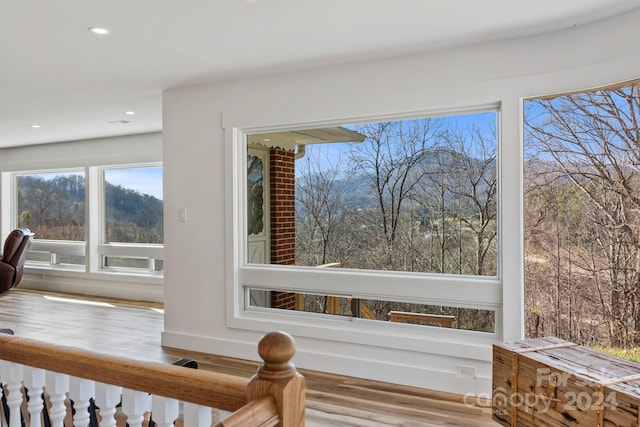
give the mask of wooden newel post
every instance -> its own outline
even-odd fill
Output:
[[[258,345],[258,353],[264,362],[250,380],[247,389],[248,400],[251,401],[268,394],[274,397],[281,420],[279,427],[303,427],[305,423],[305,378],[298,373],[294,365],[290,361],[295,353],[294,341],[290,334],[279,331],[266,334],[260,341]]]

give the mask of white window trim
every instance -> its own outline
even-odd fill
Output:
[[[105,177],[104,173],[106,170],[154,167],[162,167],[162,162],[148,162],[144,163],[123,164],[111,165],[104,165],[93,168],[92,177],[98,181],[94,187],[98,189],[97,194],[100,196],[98,202],[99,206],[98,212],[93,217],[98,220],[96,226],[92,229],[98,228],[97,234],[91,234],[91,236],[97,236],[97,244],[92,246],[97,248],[96,253],[92,258],[92,267],[95,271],[124,273],[129,272],[143,274],[145,273],[140,269],[129,269],[123,268],[105,267],[103,261],[106,256],[123,257],[148,258],[148,268],[146,274],[163,276],[163,272],[156,272],[153,267],[156,260],[164,260],[164,245],[156,244],[106,243],[106,220],[105,216],[106,210],[105,185]]]
[[[460,345],[465,347],[464,353],[482,360],[491,360],[490,344],[502,339],[503,327],[502,232],[500,202],[502,193],[500,164],[501,142],[500,120],[501,110],[497,104],[461,110],[400,114],[377,117],[351,118],[337,122],[309,122],[300,124],[256,127],[229,123],[225,125],[226,164],[233,165],[226,171],[227,228],[226,243],[231,259],[227,264],[227,302],[226,325],[231,328],[265,332],[286,326],[287,330],[298,336],[372,345],[375,341],[376,346],[434,353],[434,342],[438,347],[438,353],[460,355]],[[251,265],[246,263],[246,178],[247,134],[338,125],[349,123],[468,113],[496,111],[498,198],[498,264],[496,277],[459,276],[434,274],[335,269],[317,269],[306,267],[267,265]],[[316,316],[281,310],[246,310],[246,300],[248,287],[315,293],[330,293],[365,299],[382,299],[411,300],[421,304],[457,306],[495,311],[495,334],[454,329],[380,322],[340,316]],[[478,350],[471,355],[469,348]],[[430,283],[426,288],[425,279]]]
[[[104,183],[104,170],[121,168],[154,167],[163,166],[161,162],[143,162],[145,163],[122,164],[103,166],[93,166],[77,168],[39,169],[3,173],[3,190],[3,194],[10,194],[11,200],[8,204],[9,210],[3,210],[2,215],[10,220],[2,223],[8,225],[7,231],[17,227],[17,176],[53,173],[83,172],[85,179],[85,241],[81,242],[46,240],[35,239],[31,249],[52,252],[52,260],[48,263],[28,263],[24,266],[26,271],[36,271],[40,272],[44,270],[109,274],[113,273],[137,276],[147,276],[163,277],[163,272],[154,271],[153,266],[156,260],[164,260],[164,245],[151,244],[104,243],[105,231],[104,214],[105,210]],[[102,268],[104,256],[149,258],[149,265],[148,269]],[[55,255],[85,255],[85,265],[56,264],[54,261]]]

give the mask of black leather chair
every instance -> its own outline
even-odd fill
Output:
[[[5,241],[3,254],[0,259],[0,294],[18,285],[22,277],[25,262],[28,250],[31,245],[34,235],[29,229],[25,228],[12,230]]]

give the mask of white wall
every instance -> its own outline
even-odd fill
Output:
[[[48,169],[75,168],[89,166],[105,166],[119,164],[129,164],[162,161],[162,133],[156,132],[113,137],[91,139],[5,148],[0,149],[0,172],[10,172]]]
[[[162,162],[162,134],[157,132],[108,138],[93,139],[17,147],[0,149],[0,173],[1,191],[3,196],[10,192],[10,172],[31,171],[141,163]],[[74,271],[26,266],[20,286],[21,288],[125,298],[137,300],[162,302],[163,298],[163,277],[140,276],[98,272]],[[0,212],[0,228],[3,241],[13,226],[12,220],[11,204],[3,203]]]
[[[164,95],[165,253],[165,327],[162,344],[237,357],[256,359],[255,344],[263,333],[227,327],[225,298],[229,288],[227,270],[235,266],[232,254],[226,251],[233,221],[229,214],[228,153],[231,142],[225,140],[224,126],[253,127],[346,119],[354,123],[360,117],[460,108],[497,103],[501,104],[500,191],[500,256],[504,324],[500,339],[519,339],[523,330],[522,285],[521,167],[521,101],[523,97],[582,89],[640,78],[640,9],[611,20],[542,36],[403,57],[242,80],[228,81],[168,90]],[[433,348],[420,352],[393,349],[303,336],[297,338],[296,364],[301,367],[460,393],[489,393],[491,381],[491,345],[469,351],[464,342],[433,341]],[[459,364],[476,366],[477,380],[456,378],[454,367]],[[438,345],[460,349],[457,357],[443,354]],[[187,208],[188,222],[178,222],[178,208]],[[429,328],[425,328],[425,342],[430,341]]]

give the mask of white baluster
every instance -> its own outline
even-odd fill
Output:
[[[171,427],[179,415],[179,404],[178,400],[154,395],[152,397],[152,420],[160,427]]]
[[[144,419],[144,414],[149,410],[150,400],[150,395],[146,392],[142,392],[124,388],[122,395],[122,410],[125,415],[127,415],[127,422],[130,427],[141,427]]]
[[[66,408],[65,404],[66,394],[69,389],[69,375],[48,371],[46,373],[46,383],[45,390],[51,403],[51,408],[49,414],[52,427],[64,427],[64,420],[66,413]]]
[[[184,402],[183,408],[184,426],[195,427],[210,427],[212,424],[212,410],[208,407],[187,402]]]
[[[7,390],[7,405],[10,411],[10,416],[9,427],[21,427],[21,413],[20,408],[22,401],[22,391],[21,393],[23,374],[23,365],[5,361],[2,366],[3,372],[2,376]]]
[[[122,393],[122,387],[100,383],[96,383],[95,388],[96,386],[95,400],[96,404],[100,409],[101,420],[99,425],[102,427],[116,427],[116,421],[114,416],[116,411],[116,405],[120,402]]]
[[[73,402],[75,413],[73,417],[74,426],[79,427],[85,427],[89,424],[90,418],[89,410],[90,400],[95,394],[95,382],[90,380],[75,377],[71,377],[70,382],[69,397]]]
[[[41,427],[41,416],[44,403],[42,396],[43,390],[45,383],[45,372],[43,369],[25,366],[23,383],[28,392],[29,399],[27,407],[30,421],[28,424],[31,427]]]

